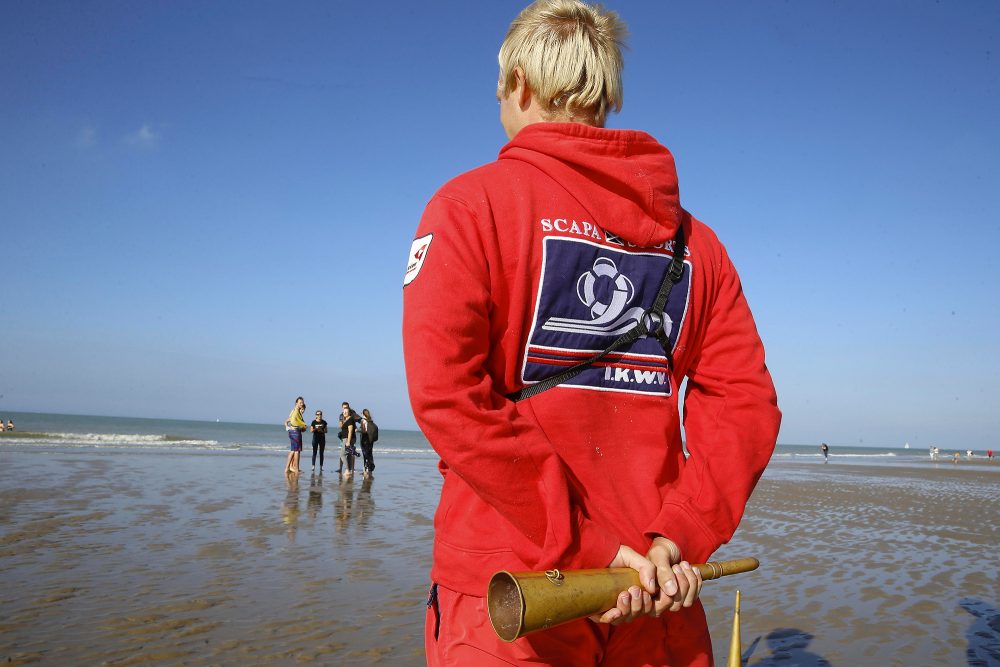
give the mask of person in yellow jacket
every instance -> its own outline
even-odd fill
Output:
[[[295,405],[285,422],[285,427],[290,440],[290,449],[286,463],[285,473],[297,474],[300,472],[299,461],[302,448],[302,433],[306,430],[307,425],[304,421],[303,416],[306,406],[303,397],[299,396],[296,400]]]

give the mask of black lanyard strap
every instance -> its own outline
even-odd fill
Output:
[[[544,379],[507,395],[508,399],[514,402],[526,399],[566,382],[615,351],[634,342],[645,335],[653,334],[660,343],[666,356],[669,370],[673,371],[674,363],[670,342],[665,329],[666,316],[664,309],[673,287],[682,277],[684,265],[685,242],[683,226],[679,226],[674,241],[673,256],[653,304],[641,315],[635,327],[623,334],[602,351],[591,357],[574,365],[562,372]]]

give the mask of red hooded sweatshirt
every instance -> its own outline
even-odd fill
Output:
[[[432,580],[458,592],[483,597],[493,572],[606,567],[623,543],[644,554],[656,535],[676,541],[689,562],[702,562],[733,535],[748,499],[774,448],[780,417],[761,343],[734,267],[713,232],[681,208],[673,157],[649,134],[566,123],[540,123],[527,126],[501,150],[498,160],[455,178],[440,189],[427,205],[412,247],[404,283],[403,340],[410,400],[419,426],[439,456],[444,483],[436,516]],[[643,338],[564,384],[516,404],[504,396],[598,352],[635,324],[638,313],[652,305],[674,250],[672,239],[683,224],[687,245],[683,277],[674,287],[665,310],[674,363],[672,372],[656,337]],[[677,389],[686,376],[684,420],[688,458],[682,448]]]

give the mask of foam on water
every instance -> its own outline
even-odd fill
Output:
[[[896,457],[898,454],[891,452],[879,452],[877,453],[851,453],[843,454],[829,453],[830,458],[875,458]],[[780,445],[771,458],[822,458],[822,453],[812,453],[790,452],[781,451]]]
[[[33,432],[14,432],[5,434],[0,441],[0,445],[44,446],[106,448],[179,447],[205,448],[209,449],[221,447],[217,440],[203,440],[171,435],[130,434],[108,433],[55,433]]]

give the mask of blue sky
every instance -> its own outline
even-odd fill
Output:
[[[0,2],[0,410],[281,422],[296,394],[331,412],[342,399],[370,409],[383,426],[411,428],[400,344],[401,280],[410,241],[424,204],[444,180],[494,158],[504,141],[494,94],[498,43],[522,3]],[[608,2],[630,25],[623,111],[608,124],[647,130],[672,149],[677,159],[683,204],[717,231],[738,266],[767,351],[785,417],[779,442],[986,448],[999,445],[1000,326],[994,254],[1000,242],[1000,3],[941,3],[901,2]]]

